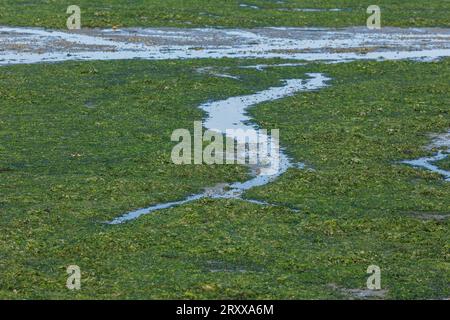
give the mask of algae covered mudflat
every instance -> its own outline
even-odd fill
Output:
[[[448,145],[450,85],[449,7],[445,1],[381,1],[383,29],[365,30],[367,2],[361,1],[156,1],[81,1],[83,30],[64,31],[68,3],[0,0],[0,299],[448,299],[450,184],[441,173],[450,170]],[[274,176],[261,176],[265,167],[236,164],[175,164],[171,156],[175,143],[170,137],[181,128],[192,134],[194,123],[202,123],[205,129],[234,127],[279,130],[279,144],[284,165]],[[374,267],[381,271],[381,289],[367,288],[367,270]],[[69,287],[67,272],[73,265],[81,271],[80,290]],[[442,154],[432,167],[415,165],[419,159],[431,159]]]
[[[413,159],[427,153],[421,148],[429,142],[428,132],[444,131],[448,126],[448,60],[432,63],[400,62],[356,62],[349,64],[267,69],[264,73],[251,69],[235,68],[235,61],[202,60],[178,62],[122,61],[3,67],[1,75],[2,100],[1,199],[2,249],[1,296],[11,298],[107,298],[112,296],[122,298],[303,298],[349,297],[344,291],[333,289],[332,283],[344,288],[359,288],[366,266],[375,261],[384,267],[383,286],[388,289],[387,298],[446,297],[448,288],[444,275],[448,272],[445,260],[449,220],[423,219],[423,214],[448,214],[450,187],[440,176],[398,163],[405,158]],[[266,207],[240,201],[207,199],[159,212],[119,226],[108,226],[103,223],[130,209],[178,198],[219,182],[245,179],[246,169],[239,166],[176,166],[170,164],[170,131],[178,127],[189,128],[192,121],[203,117],[197,105],[206,100],[254,92],[278,84],[281,79],[312,71],[323,72],[333,78],[331,87],[259,106],[251,111],[259,125],[280,128],[282,141],[295,161],[304,161],[315,170],[291,169],[275,183],[250,191],[250,197],[283,205]],[[66,266],[75,262],[81,265],[85,279],[82,292],[73,292],[64,287]],[[244,81],[200,75],[193,71],[207,65],[219,69],[232,68]],[[257,64],[261,61],[241,61],[242,64]]]

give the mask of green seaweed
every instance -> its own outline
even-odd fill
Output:
[[[275,1],[259,0],[137,0],[130,1],[120,0],[101,0],[97,1],[79,0],[75,2],[81,9],[82,27],[134,27],[138,26],[147,27],[206,27],[210,26],[241,27],[287,26],[298,27],[329,26],[327,27],[365,26],[369,15],[365,12],[374,1],[364,0],[292,0],[279,3]],[[415,1],[393,0],[379,0],[375,3],[381,8],[382,18],[382,26],[409,27],[450,27],[450,2],[439,0]],[[0,0],[0,25],[33,26],[39,27],[66,28],[66,21],[69,15],[65,13],[68,6],[75,4],[70,0],[53,1],[23,0]],[[296,8],[325,8],[329,9],[340,8],[344,11],[312,12],[288,11]],[[242,4],[256,6],[260,9],[239,6]]]
[[[403,160],[426,155],[423,146],[429,143],[429,133],[445,132],[450,126],[448,103],[449,99],[450,59],[432,63],[405,62],[356,62],[332,65],[319,64],[262,70],[238,69],[237,65],[254,64],[262,61],[221,59],[217,60],[72,62],[1,67],[0,76],[0,298],[9,299],[129,299],[196,298],[269,299],[354,298],[346,289],[365,288],[368,266],[374,264],[381,267],[382,288],[387,290],[386,299],[445,298],[449,296],[449,234],[448,219],[423,219],[429,213],[444,215],[450,213],[450,184],[436,174],[399,163]],[[181,128],[192,129],[192,122],[205,116],[196,106],[206,101],[255,92],[279,84],[281,79],[304,78],[306,72],[321,72],[332,78],[327,88],[256,106],[249,110],[261,127],[280,129],[281,143],[293,160],[306,162],[308,170],[291,169],[274,183],[250,190],[245,196],[281,205],[262,206],[237,200],[202,200],[151,214],[121,225],[108,225],[103,223],[127,211],[160,202],[178,199],[219,182],[244,181],[248,175],[246,167],[230,165],[172,165],[170,159],[172,129]],[[73,264],[80,266],[82,279],[80,292],[66,289],[66,267]],[[242,81],[196,73],[196,68],[210,66],[240,76]]]

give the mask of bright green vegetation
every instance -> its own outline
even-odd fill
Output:
[[[450,170],[450,157],[446,157],[448,158],[442,160],[435,163],[437,165],[441,168],[445,170]]]
[[[104,27],[121,26],[125,27],[146,26],[168,26],[187,27],[210,26],[243,27],[282,26],[322,26],[337,27],[361,25],[365,25],[368,15],[365,11],[369,5],[376,4],[371,0],[286,0],[282,3],[266,0],[137,0],[130,1],[122,0],[76,0],[47,1],[37,0],[0,0],[0,24],[62,28],[66,28],[67,6],[77,4],[82,10],[82,27]],[[382,26],[437,27],[450,26],[450,0],[414,0],[410,1],[400,0],[380,0],[375,2],[382,9]],[[301,12],[291,11],[295,8],[343,8],[342,12]],[[255,6],[259,8],[241,7],[241,4]]]
[[[443,298],[449,296],[449,220],[423,219],[424,214],[450,214],[450,184],[436,174],[402,165],[397,161],[426,155],[422,148],[428,142],[427,133],[445,132],[450,127],[449,102],[450,59],[437,63],[391,62],[358,62],[347,64],[270,69],[262,72],[236,68],[237,63],[252,64],[258,61],[214,60],[169,62],[123,61],[26,65],[0,68],[0,298],[352,298],[349,294],[332,287],[365,289],[367,267],[373,263],[382,269],[382,287],[388,290],[386,298]],[[315,171],[291,169],[275,183],[250,191],[249,196],[284,205],[280,207],[266,207],[235,200],[204,200],[148,215],[126,224],[113,226],[103,223],[129,210],[159,202],[174,200],[219,182],[245,179],[246,168],[231,166],[176,166],[170,163],[171,131],[177,128],[192,128],[192,121],[203,118],[197,106],[204,101],[255,92],[280,83],[280,79],[305,77],[304,72],[323,72],[334,79],[327,88],[255,107],[250,111],[264,128],[280,128],[283,145],[296,161],[304,161]],[[74,293],[65,288],[67,265],[78,264],[82,271],[82,290]],[[241,75],[242,81],[197,74],[196,68],[205,66],[230,67],[226,72]],[[299,208],[300,212],[292,212],[287,207]]]

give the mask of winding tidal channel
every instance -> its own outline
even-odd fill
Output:
[[[179,29],[173,28],[109,30],[93,29],[74,32],[0,26],[0,65],[61,62],[72,60],[83,61],[129,59],[162,60],[216,58],[279,58],[293,61],[285,64],[246,66],[261,70],[271,67],[288,67],[313,62],[340,63],[358,60],[388,60],[411,59],[427,62],[450,56],[450,29],[427,28],[421,29],[384,28],[380,30],[370,30],[361,27],[338,29],[306,28],[214,29]],[[260,128],[255,127],[246,111],[250,107],[260,103],[280,99],[307,91],[317,90],[327,85],[328,76],[311,72],[302,79],[284,79],[280,85],[256,93],[203,104],[199,106],[207,114],[202,127],[226,134],[226,130],[234,128],[253,129],[262,134]],[[270,163],[254,168],[252,177],[247,181],[234,183],[187,197],[181,200],[157,204],[124,214],[108,223],[119,224],[159,210],[181,205],[203,198],[232,198],[267,205],[271,205],[260,201],[242,198],[245,191],[271,182],[295,165],[280,147],[278,152],[271,154]],[[438,167],[435,162],[449,157],[450,133],[436,137],[434,144],[439,151],[433,157],[404,161],[403,163],[433,171],[450,181],[450,172]],[[271,144],[278,145],[278,141],[269,138]],[[218,75],[224,77],[235,78],[235,75]]]

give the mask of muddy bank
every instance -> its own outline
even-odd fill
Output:
[[[450,29],[429,28],[421,29],[384,28],[380,30],[371,30],[361,27],[339,29],[313,28],[280,28],[234,29],[201,28],[193,29],[163,28],[143,29],[135,28],[115,30],[89,29],[73,32],[28,28],[0,27],[0,65],[78,60],[146,59],[152,60],[202,58],[277,58],[312,61],[339,61],[369,59],[434,59],[450,55]]]

